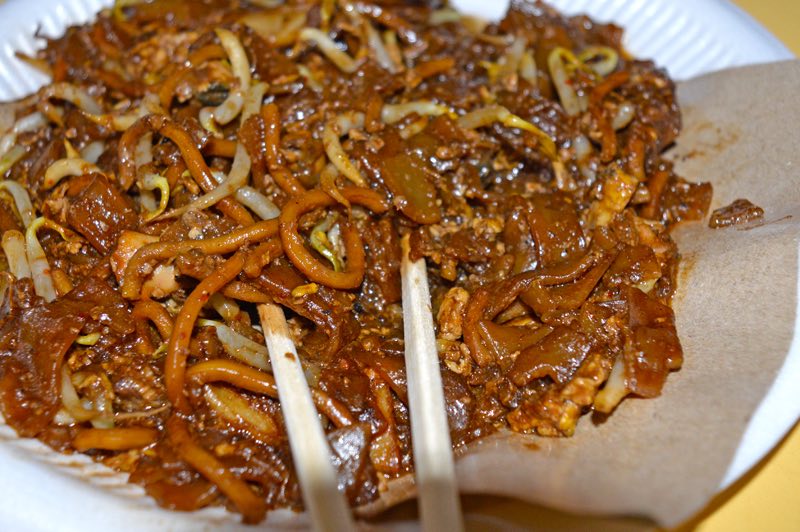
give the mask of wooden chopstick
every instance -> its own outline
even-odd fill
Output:
[[[294,344],[291,338],[283,310],[276,304],[260,304],[258,310],[271,362],[289,438],[289,442],[305,505],[311,517],[314,529],[320,531],[350,531],[355,529],[352,514],[343,493],[338,490],[337,476],[330,459],[330,448],[324,433]]]
[[[401,267],[405,354],[413,452],[419,496],[419,505],[423,531],[463,531],[463,521],[455,476],[452,448],[438,358],[425,260],[411,261],[409,257],[409,241],[406,235],[402,240],[402,262]]]

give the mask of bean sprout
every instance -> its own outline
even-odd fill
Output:
[[[250,174],[251,161],[246,149],[241,143],[237,144],[236,153],[231,170],[227,178],[214,189],[186,205],[163,214],[158,219],[160,220],[178,217],[191,210],[200,210],[205,209],[214,205],[223,199],[234,194],[239,188],[245,185]]]
[[[227,322],[233,321],[240,313],[239,305],[233,300],[219,293],[211,295],[209,302],[216,311]]]
[[[145,215],[144,220],[149,221],[153,220],[164,212],[169,202],[170,194],[170,187],[166,178],[157,174],[146,174],[142,180],[141,187],[143,190],[150,191],[159,190],[159,204],[155,209]]]
[[[383,122],[389,124],[393,124],[401,120],[410,114],[415,113],[421,116],[439,116],[445,114],[450,114],[451,110],[446,106],[427,100],[418,100],[400,104],[385,104],[382,109],[381,116]]]
[[[54,300],[57,296],[51,273],[50,266],[44,251],[38,239],[37,234],[38,230],[43,227],[53,230],[59,233],[65,241],[71,241],[63,227],[49,219],[43,217],[39,217],[32,221],[28,227],[25,234],[26,248],[27,256],[32,276],[36,294],[42,297],[49,302]]]
[[[51,104],[48,100],[55,98],[70,102],[81,110],[90,115],[100,115],[103,111],[102,106],[83,89],[73,84],[66,82],[59,82],[45,87],[40,90],[41,106],[42,112],[51,120],[61,125],[63,112]]]
[[[265,346],[250,339],[236,332],[225,324],[217,323],[215,326],[218,338],[225,348],[229,355],[249,365],[265,371],[271,371],[268,352]]]
[[[468,129],[475,129],[489,125],[495,122],[499,122],[506,126],[524,130],[533,133],[541,143],[542,149],[545,154],[552,159],[557,159],[557,154],[555,144],[552,138],[535,125],[513,114],[507,108],[497,105],[491,105],[471,112],[461,116],[458,120],[459,125],[463,128]]]
[[[563,107],[568,115],[573,116],[579,114],[582,110],[580,101],[571,83],[566,64],[575,67],[580,64],[579,60],[575,57],[573,53],[566,49],[561,47],[555,47],[548,56],[548,66],[551,78],[558,94]]]
[[[60,159],[51,164],[46,171],[42,186],[45,190],[53,187],[64,177],[84,175],[90,173],[102,173],[100,169],[95,165],[79,158],[67,158]]]
[[[321,52],[342,71],[346,73],[353,73],[358,67],[358,62],[346,53],[339,49],[336,43],[324,32],[316,28],[306,27],[300,31],[299,36],[301,40],[310,42],[317,45]]]
[[[625,128],[634,118],[636,114],[636,108],[631,102],[623,102],[618,108],[612,120],[612,128],[616,131]]]
[[[263,220],[267,220],[276,218],[280,215],[280,210],[271,199],[252,187],[248,186],[243,186],[236,191],[235,196],[236,200],[247,207],[254,212],[257,216]]]
[[[0,138],[0,155],[5,155],[15,144],[19,133],[23,133],[33,131],[43,126],[46,122],[44,115],[39,112],[34,112],[16,121],[9,131]]]
[[[380,66],[391,73],[396,73],[399,69],[399,65],[396,64],[385,46],[380,34],[368,20],[362,20],[366,35],[368,44],[373,53],[373,55]]]
[[[76,422],[84,422],[92,420],[100,414],[90,407],[86,407],[80,398],[76,390],[72,381],[72,377],[66,365],[62,365],[61,380],[61,398],[64,408],[71,418]]]
[[[0,158],[0,175],[4,174],[26,154],[26,149],[18,145],[12,148],[1,157]]]
[[[619,61],[619,54],[612,48],[605,46],[589,46],[582,51],[577,57],[580,62],[601,77],[605,77],[616,69]]]
[[[25,229],[29,226],[35,217],[35,211],[31,202],[28,192],[22,185],[15,181],[9,180],[0,181],[0,190],[5,190],[9,192],[13,198],[15,203],[16,208]]]
[[[358,186],[365,187],[367,186],[366,180],[352,162],[341,145],[340,138],[352,129],[358,129],[364,127],[364,114],[356,112],[349,112],[340,115],[325,125],[322,138],[326,153],[331,162],[339,171],[343,175]]]
[[[21,232],[12,229],[5,232],[2,237],[2,247],[7,259],[9,270],[14,277],[18,280],[24,278],[31,278],[31,272],[26,253],[25,242],[25,238]]]

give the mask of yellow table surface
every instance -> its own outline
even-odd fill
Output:
[[[695,528],[702,532],[759,531],[800,531],[800,425],[796,427],[775,451],[744,478],[718,497],[701,516],[680,529],[691,530]],[[776,36],[800,58],[800,0],[736,0],[735,3],[753,16]]]

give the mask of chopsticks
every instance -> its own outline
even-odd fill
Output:
[[[463,530],[463,523],[454,468],[453,456],[436,344],[425,260],[411,261],[409,255],[409,239],[406,235],[402,240],[402,262],[401,267],[405,352],[409,405],[413,450],[420,511],[423,530],[430,532]]]
[[[355,529],[351,512],[343,493],[338,490],[337,475],[331,462],[329,445],[325,436],[294,344],[291,338],[283,310],[276,304],[260,304],[258,311],[270,358],[288,434],[290,446],[305,505],[310,515],[314,529],[320,531],[350,531]]]
[[[410,261],[407,236],[402,239],[402,262],[401,266],[405,353],[412,440],[420,513],[423,531],[463,531],[463,524],[454,467],[452,449],[437,351],[425,260]],[[281,307],[274,304],[260,304],[258,310],[285,420],[291,449],[305,504],[316,530],[354,530],[353,518],[343,494],[337,489],[337,477],[330,459],[330,449],[318,418],[311,394]]]

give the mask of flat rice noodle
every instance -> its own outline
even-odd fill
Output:
[[[91,180],[87,186],[70,201],[66,216],[67,223],[77,232],[84,236],[94,248],[104,254],[109,253],[116,244],[118,236],[125,230],[134,228],[139,219],[128,198],[121,193],[117,187],[101,174],[91,174]]]
[[[345,353],[361,365],[371,368],[384,380],[400,399],[403,403],[407,403],[407,379],[404,356],[402,345],[398,345],[399,349],[392,349],[391,342],[387,342],[376,336],[370,336],[363,339],[364,342],[381,342],[380,349],[366,349],[362,348],[361,342],[354,342],[345,348]]]
[[[370,400],[371,394],[369,380],[355,361],[341,353],[336,366],[326,366],[322,368],[318,380],[318,387],[334,399],[340,402],[357,418],[370,407]]]
[[[92,320],[93,315],[100,316],[101,322],[113,328],[120,328],[124,332],[133,332],[133,321],[127,311],[127,303],[123,309],[114,303],[120,297],[103,282],[92,279],[87,279],[66,295],[50,303],[40,303],[24,308],[13,305],[0,330],[0,408],[7,422],[24,437],[35,436],[48,427],[61,404],[60,388],[61,370],[65,355],[79,334],[84,324]],[[24,290],[18,282],[11,290]],[[10,294],[9,299],[18,297]]]
[[[683,357],[682,349],[678,338],[672,309],[634,287],[628,287],[628,305],[629,325],[631,333],[626,339],[624,353],[626,387],[633,393],[642,397],[656,397],[660,394],[670,370],[677,369],[682,365]]]
[[[650,246],[643,245],[625,246],[609,269],[606,275],[606,284],[610,286],[617,286],[623,283],[627,283],[637,287],[650,286],[661,277],[662,271],[654,252]]]
[[[121,296],[119,292],[111,288],[105,281],[94,278],[85,278],[71,291],[63,299],[72,300],[79,302],[81,307],[81,313],[89,320],[94,320],[98,323],[109,328],[115,335],[122,336],[133,333],[135,329],[134,321],[129,303]]]
[[[320,285],[317,292],[300,297],[292,297],[292,291],[297,287],[307,282],[294,267],[282,259],[272,263],[255,281],[277,303],[286,307],[313,322],[317,328],[316,332],[322,333],[326,338],[314,338],[313,333],[303,341],[311,352],[309,342],[314,345],[314,351],[325,355],[334,353],[357,336],[359,328],[350,310],[350,302],[345,300],[341,292]]]
[[[527,219],[531,229],[531,233],[537,245],[540,263],[540,267],[549,267],[562,262],[571,260],[578,256],[583,255],[586,249],[586,242],[575,207],[570,201],[569,196],[560,192],[536,194],[530,198],[527,211]]]
[[[532,308],[542,321],[546,323],[557,314],[578,309],[584,303],[617,256],[617,250],[612,250],[599,257],[585,274],[573,282],[551,286],[546,286],[541,282],[534,282],[527,291],[521,294],[521,299]],[[583,260],[579,259],[576,264],[581,266],[585,264]]]
[[[511,211],[506,217],[502,235],[502,239],[507,253],[511,254],[514,258],[513,273],[518,274],[525,271],[534,270],[538,264],[538,249],[528,222],[527,211],[527,206],[521,197],[516,196],[511,199],[513,207]]]
[[[441,240],[445,243],[444,248],[444,254],[458,262],[471,263],[481,263],[492,257],[497,257],[499,253],[495,244],[495,238],[493,234],[489,232],[477,231],[471,228],[462,228],[454,233],[444,236]]]
[[[383,181],[395,197],[395,204],[402,213],[415,222],[422,224],[430,224],[439,222],[442,217],[441,208],[437,204],[437,192],[432,182],[422,169],[423,161],[411,154],[403,153],[381,160]]]
[[[252,181],[257,189],[262,189],[267,183],[267,162],[265,156],[266,149],[264,143],[264,126],[263,121],[259,116],[255,115],[248,118],[242,125],[239,131],[239,140],[244,146],[250,158],[251,162]]]
[[[396,429],[394,424],[375,437],[370,450],[370,459],[374,467],[378,473],[388,475],[397,475],[400,471],[402,458],[400,449],[397,444]]]
[[[0,345],[0,408],[7,423],[23,437],[34,437],[48,427],[60,406],[60,371],[64,355],[77,337],[84,321],[67,311],[65,305],[41,306],[29,309],[7,322],[0,332],[3,336]]]
[[[702,220],[708,211],[713,195],[713,189],[710,183],[690,183],[678,177],[674,182],[667,185],[661,195],[659,203],[660,219],[671,224],[677,220],[686,221]]]
[[[381,306],[399,302],[402,298],[400,273],[401,253],[397,230],[393,226],[391,219],[383,218],[376,223],[367,225],[362,236],[367,247],[367,267],[365,277],[366,285],[362,291],[369,294],[367,286],[371,285],[375,287]]]
[[[560,385],[567,384],[578,369],[588,354],[592,346],[591,340],[585,335],[565,326],[560,326],[555,329],[538,343],[527,348],[519,354],[508,374],[513,383],[518,386],[525,386],[535,379],[549,377]]]
[[[463,327],[464,340],[474,360],[481,366],[486,366],[493,362],[501,363],[514,353],[526,346],[533,344],[541,338],[541,331],[525,327],[497,325],[493,321],[502,311],[513,303],[519,295],[530,288],[536,280],[536,272],[525,272],[509,279],[490,284],[480,288],[472,295],[465,311]]]
[[[385,185],[394,196],[397,208],[407,217],[420,224],[430,224],[439,222],[442,217],[441,207],[437,204],[438,194],[429,174],[432,170],[419,150],[413,150],[411,146],[406,145],[396,133],[392,132],[385,136],[385,146],[378,152],[377,159],[381,177]]]
[[[378,487],[375,481],[376,477],[373,465],[370,459],[370,452],[372,437],[369,425],[364,423],[359,423],[328,432],[327,437],[331,447],[331,459],[334,466],[337,471],[339,492],[344,492],[348,500],[355,505],[365,504],[372,501],[378,492]]]
[[[66,151],[63,140],[59,138],[55,138],[42,147],[39,151],[35,151],[28,157],[32,162],[28,175],[35,176],[32,184],[36,184],[28,189],[32,200],[42,182],[47,169],[56,161],[66,156]],[[36,145],[34,145],[34,150],[36,150]]]
[[[508,326],[500,325],[488,320],[480,320],[478,329],[485,346],[492,351],[500,365],[512,355],[535,344],[552,331],[551,327],[543,326],[536,328],[517,326]]]
[[[476,414],[477,405],[466,381],[466,377],[450,371],[442,371],[442,380],[449,428],[452,442],[468,437],[468,433],[472,429]]]

